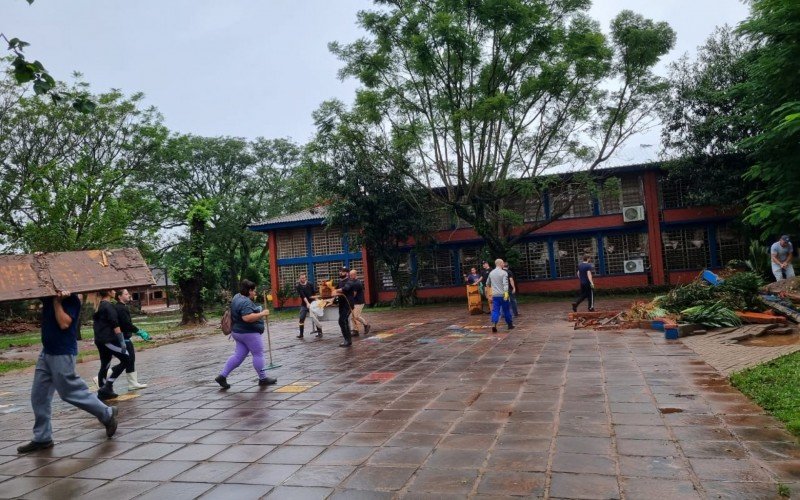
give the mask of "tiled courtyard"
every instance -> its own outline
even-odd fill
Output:
[[[338,348],[337,326],[328,322],[323,340],[295,340],[295,322],[271,324],[277,386],[259,387],[249,360],[228,378],[234,387],[224,392],[212,381],[233,347],[221,334],[143,351],[137,355],[138,372],[150,388],[119,398],[120,424],[116,437],[107,440],[102,426],[92,417],[57,400],[54,409],[55,448],[18,457],[15,447],[31,438],[30,371],[0,377],[0,497],[112,499],[253,498],[496,498],[508,496],[603,499],[777,498],[780,483],[800,495],[800,445],[777,421],[763,413],[683,343],[665,341],[661,333],[638,330],[620,332],[572,330],[564,303],[523,304],[516,330],[491,334],[486,316],[467,317],[465,306],[428,307],[370,314],[376,334],[358,339],[350,349]],[[95,360],[78,366],[87,381],[99,365]]]

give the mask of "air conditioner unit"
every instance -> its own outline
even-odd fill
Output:
[[[640,273],[645,271],[644,267],[644,263],[643,259],[633,259],[624,261],[624,273]]]
[[[645,214],[644,207],[640,205],[641,206],[632,206],[623,208],[623,218],[624,222],[634,222],[643,221],[645,218]]]

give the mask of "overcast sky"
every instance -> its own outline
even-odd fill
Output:
[[[117,87],[127,93],[145,92],[146,102],[159,108],[170,130],[209,136],[223,135],[270,138],[289,137],[302,144],[314,134],[311,114],[323,100],[335,97],[350,102],[357,82],[339,80],[336,75],[341,63],[326,50],[329,41],[351,42],[362,35],[355,23],[357,11],[371,6],[369,0],[37,0],[30,7],[25,0],[0,0],[0,32],[29,42],[28,58],[41,60],[56,79],[69,80],[72,71],[80,71],[96,93]],[[666,61],[695,50],[719,24],[738,24],[748,13],[741,0],[594,0],[591,13],[605,28],[618,11],[629,8],[655,20],[668,22],[677,32],[677,45]],[[649,160],[657,154],[658,132],[633,138],[614,163],[622,164]]]

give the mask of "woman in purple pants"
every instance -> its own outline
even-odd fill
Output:
[[[277,383],[277,379],[268,377],[266,373],[263,342],[261,336],[264,330],[264,318],[269,315],[269,309],[263,309],[252,300],[256,298],[256,285],[251,280],[241,280],[239,289],[239,293],[234,296],[231,302],[232,336],[236,344],[233,355],[228,359],[224,367],[215,380],[224,390],[231,387],[227,380],[227,376],[243,362],[249,353],[252,354],[254,367],[259,377],[259,385],[269,385]]]

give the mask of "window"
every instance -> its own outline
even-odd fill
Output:
[[[582,260],[585,255],[589,255],[596,259],[597,252],[596,245],[596,239],[591,237],[577,238],[557,240],[554,245],[557,276],[559,278],[576,276],[578,265]]]
[[[482,247],[478,246],[472,246],[468,247],[463,247],[459,249],[461,270],[461,275],[469,274],[470,268],[475,267],[478,272],[480,272],[482,262],[481,253]]]
[[[662,231],[662,241],[664,250],[665,270],[680,270],[701,269],[710,265],[710,261],[707,232],[705,228]]]
[[[554,216],[563,210],[572,198],[574,198],[574,202],[560,218],[588,217],[593,215],[593,204],[591,194],[583,189],[569,184],[565,189],[558,191],[551,192],[551,214]]]
[[[298,264],[294,265],[282,265],[278,266],[279,289],[283,291],[289,289],[293,290],[295,285],[299,279],[299,275],[303,273],[307,273],[307,266],[304,264]]]
[[[721,266],[725,266],[732,260],[745,260],[747,257],[747,244],[743,238],[728,224],[724,225],[720,225],[717,229],[718,261]]]
[[[389,271],[388,266],[381,262],[377,267],[378,281],[381,290],[396,290],[396,285],[393,280]],[[405,285],[410,282],[411,275],[410,270],[410,260],[408,256],[406,259],[401,262],[399,268],[400,278]]]
[[[544,205],[541,198],[521,198],[515,200],[506,207],[508,209],[520,214],[522,217],[524,223],[541,221],[545,220]]]
[[[659,192],[662,209],[681,208],[689,206],[688,197],[689,185],[678,179],[670,179],[667,177],[661,177],[659,180]]]
[[[154,290],[151,294],[151,298],[155,300],[156,299],[162,299],[164,298],[164,294],[163,291],[159,290],[155,291]]]
[[[454,271],[452,258],[452,254],[450,250],[436,250],[429,252],[421,252],[418,254],[418,281],[417,283],[419,287],[426,287],[449,286],[454,285]]]
[[[363,262],[361,259],[351,260],[350,259],[348,268],[351,270],[355,269],[359,277],[363,282],[365,279],[363,267]]]
[[[314,256],[330,255],[334,255],[343,253],[343,242],[342,233],[339,228],[334,228],[326,229],[322,227],[315,227],[312,231],[312,248]]]
[[[306,229],[297,229],[295,230],[280,232],[277,235],[277,254],[278,259],[304,257],[307,255],[306,236]]]
[[[343,261],[332,261],[330,262],[320,262],[314,263],[314,277],[317,282],[322,281],[333,280],[335,285],[338,281],[339,272],[340,268],[344,265]]]
[[[625,233],[608,235],[603,238],[605,267],[604,273],[609,274],[621,274],[625,273],[624,265],[625,261],[636,259],[643,259],[645,269],[649,268],[648,251],[648,239],[646,233]]]
[[[621,213],[623,207],[636,206],[640,206],[644,204],[641,177],[638,176],[620,178],[620,190],[613,193],[600,193],[599,200],[601,214],[612,214]]]
[[[133,292],[131,295],[132,300],[137,301],[141,300],[140,299],[140,293],[138,292]]]
[[[517,245],[515,247],[520,254],[520,262],[518,267],[513,270],[518,280],[526,280],[545,279],[549,278],[549,255],[546,241],[534,241]]]

